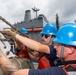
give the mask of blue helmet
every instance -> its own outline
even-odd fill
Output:
[[[67,24],[63,24],[62,26],[58,31],[56,35],[56,38],[53,39],[53,42],[61,43],[62,44],[69,45],[76,46],[76,23],[65,23]]]
[[[21,34],[27,34],[29,32],[24,28],[23,27],[18,30],[22,33],[19,34],[23,33]]]
[[[55,25],[48,23],[43,27],[43,28],[41,32],[39,33],[44,34],[56,35],[57,31],[56,27],[55,26]]]

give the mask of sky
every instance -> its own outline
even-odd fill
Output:
[[[1,16],[6,19],[6,20],[12,24],[23,21],[24,19],[25,11],[27,10],[31,10],[31,13],[33,19],[35,16],[35,12],[32,11],[32,8],[36,7],[37,8],[41,10],[38,11],[38,15],[41,14],[45,15],[45,16],[50,23],[55,23],[56,14],[58,13],[59,18],[59,22],[62,23],[69,22],[73,22],[76,18],[76,0],[0,0],[0,16]],[[9,26],[7,25],[3,22],[0,20],[0,29],[7,27]]]
[[[36,7],[37,8],[41,10],[38,11],[38,15],[41,14],[45,15],[45,16],[49,22],[54,23],[55,23],[56,13],[58,13],[60,23],[71,22],[73,22],[76,18],[76,0],[0,0],[0,16],[1,16],[11,23],[12,24],[23,21],[24,19],[25,11],[27,10],[31,10],[31,14],[33,19],[35,16],[35,12],[33,12],[32,8]],[[7,25],[1,21],[0,22],[0,26],[1,24],[0,29],[4,27],[7,27]]]

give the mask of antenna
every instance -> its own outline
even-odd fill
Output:
[[[57,12],[56,17],[56,25],[58,31],[59,28],[59,17]]]
[[[41,9],[39,9],[35,7],[31,9],[35,12],[36,12],[36,19],[37,17],[37,12]]]

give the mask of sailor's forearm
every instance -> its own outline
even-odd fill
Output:
[[[11,75],[29,75],[29,69],[20,69],[20,70],[12,73]]]
[[[4,73],[8,75],[9,75],[13,72],[17,71],[18,69],[18,67],[11,61],[3,54],[1,50],[0,51],[0,66],[3,72]]]
[[[34,40],[30,39],[26,37],[24,37],[18,34],[16,34],[15,38],[25,45],[26,46],[32,50],[39,51],[40,52],[49,53],[47,54],[51,53],[48,51],[50,51],[48,46],[46,45],[44,45]]]
[[[41,50],[39,48],[41,45],[42,44],[34,40],[30,39],[26,37],[24,37],[20,35],[16,34],[16,36],[15,36],[17,40],[18,40],[22,43],[29,48],[33,50],[37,50],[35,51]]]

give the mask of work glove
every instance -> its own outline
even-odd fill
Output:
[[[15,31],[7,30],[3,31],[5,30],[1,30],[0,33],[3,33],[1,34],[6,35],[10,37],[15,38],[16,34],[16,32]]]
[[[22,48],[22,43],[16,39],[15,40],[16,44],[15,47],[20,50],[22,50],[23,46]]]

